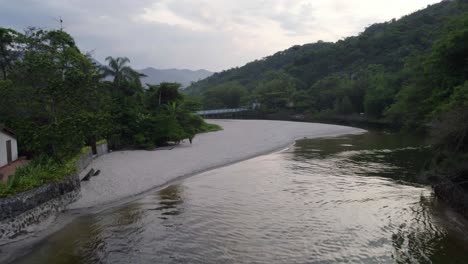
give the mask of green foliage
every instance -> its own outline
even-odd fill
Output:
[[[81,149],[85,144],[93,146],[104,142],[97,139],[107,139],[111,148],[138,147],[149,149],[172,142],[178,142],[185,138],[191,137],[203,130],[204,120],[190,113],[201,104],[194,100],[186,101],[183,95],[179,92],[180,84],[174,83],[164,83],[144,89],[140,80],[141,75],[129,66],[130,60],[124,57],[106,57],[107,66],[96,66],[88,56],[80,52],[71,36],[62,30],[52,30],[30,29],[23,34],[0,27],[0,70],[2,70],[0,84],[0,122],[5,123],[15,130],[20,148],[22,153],[31,157],[48,156],[56,160],[65,160]],[[111,82],[103,79],[108,76],[113,77]]]
[[[334,109],[335,113],[345,115],[353,112],[353,107],[349,98],[350,97],[345,96],[344,97],[340,99],[336,99]]]
[[[1,120],[15,129],[23,151],[30,154],[47,154],[58,158],[70,155],[80,149],[89,134],[86,125],[93,119],[99,119],[101,115],[96,98],[99,98],[99,74],[90,58],[80,52],[76,46],[72,37],[63,31],[50,31],[31,29],[23,35],[18,34],[12,49],[5,51],[10,54],[19,53],[24,55],[14,61],[7,74],[10,85],[0,85],[0,100]]]
[[[88,153],[91,149],[91,147],[90,146],[86,146],[82,148],[78,154],[78,155],[75,156],[72,160],[72,162],[76,161],[81,158],[84,154]]]
[[[441,115],[432,123],[431,128],[431,133],[432,143],[439,148],[444,151],[465,153],[468,152],[468,109],[467,105],[463,106],[459,105],[449,111],[445,112]]]
[[[295,104],[294,100],[297,92],[297,89],[300,85],[298,80],[281,71],[271,71],[267,73],[268,77],[267,79],[259,83],[258,86],[254,91],[254,95],[253,95],[257,102],[261,104],[263,108],[268,111],[273,111],[284,108],[292,108]]]
[[[451,95],[449,99],[445,104],[441,106],[442,111],[447,111],[453,109],[454,109],[458,106],[463,107],[468,107],[468,81],[464,81],[466,82],[462,85],[457,86],[453,89],[453,93]]]
[[[100,67],[101,72],[104,77],[109,76],[113,77],[113,87],[112,93],[119,95],[132,95],[137,92],[141,90],[141,84],[140,77],[145,76],[142,74],[137,72],[127,65],[131,61],[125,57],[119,57],[115,58],[110,56],[105,58],[109,65]]]
[[[224,129],[220,126],[216,124],[212,124],[208,123],[205,122],[199,130],[198,133],[201,133],[214,132],[223,130]]]
[[[60,181],[65,177],[73,174],[76,170],[76,159],[72,159],[65,163],[46,156],[41,156],[24,166],[17,169],[14,175],[10,176],[8,182],[5,184],[0,183],[0,198],[6,197],[38,187],[48,183]]]
[[[188,137],[184,130],[175,117],[169,114],[159,114],[157,115],[150,115],[146,116],[138,121],[138,127],[136,131],[140,131],[139,133],[135,133],[134,136],[135,143],[137,146],[146,148],[146,146],[150,145],[159,146],[167,144],[167,142],[176,142]]]
[[[362,118],[384,122],[391,122],[394,126],[422,128],[439,114],[448,109],[454,93],[463,97],[457,87],[462,86],[467,79],[468,71],[467,61],[468,55],[468,5],[466,1],[456,0],[438,3],[397,20],[371,25],[363,32],[357,36],[344,39],[334,43],[319,42],[291,48],[260,60],[249,63],[242,67],[227,70],[195,83],[186,89],[186,94],[201,96],[215,108],[221,108],[227,106],[214,95],[227,93],[229,85],[234,83],[243,86],[247,94],[245,104],[260,103],[262,111],[272,114],[289,112],[293,114],[301,113],[313,113],[317,116],[352,116],[363,113]]]
[[[147,107],[154,110],[165,105],[169,105],[173,102],[179,103],[184,100],[183,95],[179,93],[179,88],[180,90],[181,85],[177,83],[169,83],[165,82],[158,85],[147,85],[150,87],[146,93],[146,99],[147,97],[146,103]]]
[[[97,141],[96,144],[99,145],[106,144],[107,142],[107,140],[105,139],[104,139]]]
[[[205,109],[204,108],[201,97],[185,97],[184,100],[182,107],[187,111],[189,112],[193,112],[201,110]]]
[[[335,43],[318,42],[301,46],[295,46],[260,60],[249,63],[242,67],[227,70],[195,83],[186,89],[188,95],[204,96],[204,100],[219,108],[226,106],[212,94],[227,94],[228,84],[236,83],[245,87],[248,100],[245,104],[260,103],[260,110],[270,117],[291,118],[299,114],[333,122],[339,121],[355,121],[380,125],[384,124],[406,129],[426,131],[430,127],[435,154],[435,167],[443,170],[435,174],[449,175],[461,182],[466,182],[468,142],[468,44],[468,2],[461,0],[440,2],[397,20],[372,25],[359,35],[341,40]]]
[[[457,104],[454,108],[439,115],[437,119],[432,122],[430,132],[430,137],[434,152],[434,156],[430,165],[429,170],[426,174],[433,180],[441,180],[446,183],[447,180],[451,181],[462,186],[467,182],[468,178],[468,118],[468,109],[467,105],[461,105]]]
[[[244,87],[238,83],[234,82],[228,82],[205,92],[203,96],[203,105],[205,109],[235,108],[239,108],[241,106],[242,102],[246,95],[246,91]]]
[[[334,109],[337,103],[341,103],[345,97],[349,98],[347,95],[349,90],[352,86],[352,80],[351,80],[345,76],[339,75],[331,75],[319,81],[309,88],[309,92],[314,95],[313,98],[313,105],[310,106],[318,111],[325,111],[329,110]]]
[[[14,65],[13,62],[19,57],[20,53],[15,50],[19,48],[17,44],[19,42],[21,42],[22,35],[12,29],[0,28],[0,75],[1,79],[6,80]]]
[[[97,67],[90,58],[80,52],[71,36],[62,30],[48,30],[32,29],[22,34],[10,29],[0,28],[0,118],[0,122],[4,122],[15,130],[22,153],[34,158],[32,162],[16,171],[6,185],[0,183],[0,197],[4,197],[49,183],[58,181],[75,172],[78,159],[90,151],[92,147],[82,147],[86,144],[97,145],[108,142],[113,148],[126,147],[137,147],[149,149],[172,142],[178,142],[186,138],[193,138],[196,133],[217,129],[217,127],[206,124],[200,117],[191,113],[201,104],[194,100],[186,101],[183,95],[179,93],[180,84],[172,83],[164,83],[144,89],[140,80],[141,75],[129,66],[130,59],[107,57],[108,66]],[[101,80],[107,76],[114,78],[112,82]]]

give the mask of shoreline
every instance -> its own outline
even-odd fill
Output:
[[[210,120],[209,122],[222,126],[224,130],[196,135],[192,145],[185,141],[171,150],[163,150],[147,151],[141,150],[112,152],[93,161],[82,173],[86,173],[91,168],[102,171],[100,175],[92,178],[89,182],[83,182],[81,187],[82,197],[68,206],[68,210],[75,211],[90,210],[98,208],[104,209],[123,200],[127,200],[161,187],[197,174],[270,153],[286,148],[299,139],[306,138],[334,137],[343,135],[362,134],[366,130],[350,127],[324,124],[280,121],[251,120]]]
[[[295,145],[297,140],[306,139],[326,138],[331,137],[336,137],[350,135],[357,135],[361,133],[350,133],[346,134],[330,135],[325,136],[311,137],[299,137],[294,139],[290,142],[282,146],[269,151],[251,156],[214,167],[210,167],[199,171],[195,171],[187,174],[178,176],[160,185],[158,185],[144,191],[119,199],[105,203],[89,207],[75,208],[69,208],[64,212],[74,214],[79,216],[87,214],[94,214],[98,213],[121,206],[133,201],[141,198],[151,193],[159,191],[173,184],[178,183],[187,179],[209,171],[215,170],[262,156],[281,152],[287,150]],[[207,133],[213,133],[212,131]]]
[[[282,123],[283,125],[294,124],[301,124],[298,126],[317,126],[324,130],[319,133],[306,135],[297,135],[293,137],[289,134],[285,135],[290,138],[281,144],[269,145],[270,147],[261,152],[247,153],[239,159],[234,159],[219,165],[205,168],[174,177],[165,182],[142,191],[117,199],[103,203],[87,207],[68,208],[40,230],[31,236],[24,237],[24,239],[3,245],[0,251],[4,256],[0,258],[0,262],[4,262],[9,263],[20,258],[32,250],[42,241],[53,234],[57,232],[77,218],[86,215],[95,214],[121,206],[140,198],[151,193],[165,188],[170,185],[200,174],[204,172],[213,170],[224,167],[260,156],[283,151],[295,145],[296,141],[305,138],[322,138],[361,134],[367,131],[357,128],[325,124],[284,121],[242,120],[209,120],[209,123],[214,123],[222,126],[224,130],[220,131],[206,133],[199,135],[195,138],[194,143],[196,142],[198,137],[203,136],[209,138],[213,135],[220,134],[227,129],[223,126],[228,123],[242,123],[265,122]],[[122,151],[120,152],[148,153],[173,151],[179,148],[177,147],[171,150],[162,150],[146,151],[142,150]],[[82,173],[86,173],[91,168],[102,158],[113,155],[110,153],[93,161]],[[103,175],[92,178],[89,182],[81,182],[84,183],[91,183]],[[190,146],[186,141],[181,144]],[[312,131],[306,128],[306,132],[310,133]],[[326,128],[333,128],[332,132]]]

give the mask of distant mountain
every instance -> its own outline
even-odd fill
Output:
[[[178,69],[157,69],[150,67],[143,69],[137,71],[146,75],[146,77],[141,78],[142,84],[159,84],[162,82],[176,82],[181,84],[183,89],[184,88],[188,87],[192,82],[196,82],[204,79],[214,74],[212,72],[202,69],[198,70]],[[98,66],[104,65],[92,57],[92,61]],[[111,81],[113,78],[108,76],[105,80]]]
[[[196,71],[184,69],[157,69],[150,67],[137,71],[144,74],[148,77],[141,78],[143,84],[158,84],[162,82],[176,82],[182,84],[183,89],[188,86],[192,83],[206,78],[212,75],[213,73],[206,70],[196,70]]]

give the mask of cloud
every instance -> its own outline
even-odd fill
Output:
[[[150,66],[162,68],[182,68],[220,70],[242,65],[250,61],[261,58],[294,45],[313,42],[318,40],[333,41],[356,34],[372,23],[385,21],[405,15],[441,0],[395,0],[391,2],[380,0],[241,0],[234,1],[222,0],[213,1],[209,0],[80,0],[0,0],[0,24],[5,27],[10,27],[20,30],[30,26],[58,28],[58,17],[63,17],[65,29],[74,36],[81,49],[85,51],[92,51],[97,59],[102,61],[108,55],[129,57],[136,68]]]
[[[177,13],[172,11],[165,3],[166,1],[159,2],[155,3],[150,7],[144,9],[144,13],[136,15],[135,20],[136,22],[140,21],[147,22],[153,22],[165,25],[179,27],[190,30],[199,31],[205,31],[210,30],[210,26],[193,20],[188,19],[183,16],[178,15]]]

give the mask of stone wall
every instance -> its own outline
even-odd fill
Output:
[[[68,204],[76,200],[80,194],[80,182],[77,174],[65,178],[62,182],[51,183],[38,188],[23,192],[11,197],[0,199],[0,245],[10,242],[14,239],[21,235],[21,236],[33,231],[33,227],[38,225],[58,212],[62,211]]]
[[[77,200],[80,196],[80,184],[79,173],[87,167],[92,162],[93,158],[91,148],[77,160],[76,164],[78,169],[76,173],[65,178],[59,182],[50,183],[40,187],[5,198],[0,199],[0,245],[11,242],[18,238],[33,232],[38,229],[40,225],[49,219],[53,218],[69,204]]]

